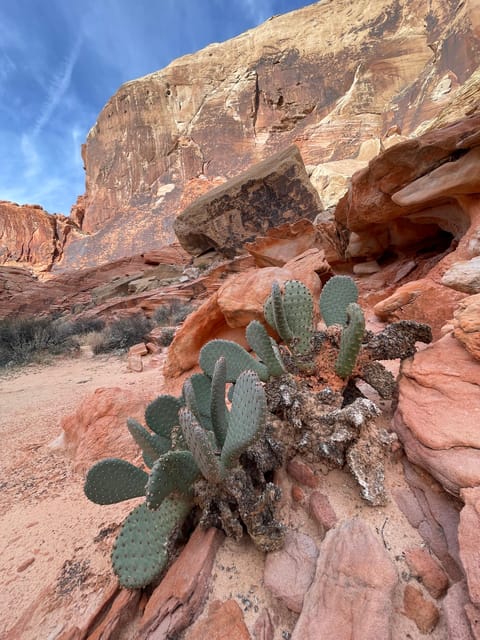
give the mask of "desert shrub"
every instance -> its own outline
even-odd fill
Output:
[[[134,315],[119,319],[113,322],[104,329],[101,335],[99,342],[92,347],[95,354],[104,353],[117,350],[125,350],[134,345],[144,340],[145,335],[152,329],[152,322],[145,316],[141,312]]]
[[[153,315],[153,319],[156,324],[162,326],[176,326],[184,321],[189,314],[195,309],[191,302],[186,302],[179,300],[174,300],[164,304],[156,309]]]
[[[0,320],[0,367],[25,364],[39,359],[46,354],[56,355],[73,351],[79,346],[72,337],[63,333],[59,328],[58,321],[54,320],[52,316],[40,318],[29,317]]]
[[[92,318],[80,318],[73,320],[64,320],[58,323],[58,330],[64,337],[75,336],[82,336],[89,333],[102,331],[105,327],[105,321],[100,318],[90,317]]]

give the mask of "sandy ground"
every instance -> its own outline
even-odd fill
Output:
[[[83,355],[75,359],[56,360],[47,365],[31,365],[18,372],[0,377],[0,607],[0,639],[7,640],[54,639],[94,610],[104,592],[113,582],[109,556],[116,529],[132,506],[132,502],[103,507],[92,504],[83,495],[83,478],[73,471],[70,461],[61,450],[52,448],[51,443],[60,435],[60,420],[75,409],[83,396],[102,386],[125,386],[142,384],[146,377],[159,376],[158,370],[130,373],[123,358],[105,356],[92,359]],[[344,471],[328,471],[317,468],[321,478],[320,490],[327,493],[339,519],[359,515],[367,521],[383,541],[397,567],[400,580],[394,604],[393,640],[416,640],[424,637],[412,622],[401,615],[403,586],[410,577],[401,553],[410,546],[422,543],[418,533],[412,529],[392,500],[384,508],[372,508],[365,504],[353,479]],[[275,640],[287,639],[295,624],[296,616],[281,606],[263,587],[263,555],[251,546],[247,540],[237,543],[227,540],[218,553],[214,569],[214,580],[209,600],[235,598],[241,607],[250,630],[264,606],[271,610],[276,626]],[[315,525],[302,507],[287,509],[289,526],[307,533],[320,543]],[[390,490],[404,483],[400,462],[390,461],[387,468],[387,485]],[[442,620],[430,636],[431,640],[442,640],[448,637]]]

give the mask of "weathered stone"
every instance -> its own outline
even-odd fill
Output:
[[[406,585],[404,592],[404,614],[409,618],[414,621],[418,628],[423,633],[431,633],[438,623],[439,617],[439,610],[433,603],[424,597],[420,589],[411,585]]]
[[[273,640],[274,638],[275,629],[270,615],[268,609],[263,609],[255,623],[253,630],[253,634],[254,640]]]
[[[336,525],[338,519],[334,510],[327,496],[319,491],[313,491],[310,497],[309,504],[309,510],[310,514],[320,527],[321,531],[322,538],[325,534],[325,533]]]
[[[305,597],[303,608],[292,635],[292,640],[312,640],[325,637],[346,640],[354,637],[358,640],[376,640],[380,638],[387,640],[391,635],[392,597],[398,580],[396,572],[391,560],[383,545],[366,524],[360,519],[346,520],[339,527],[329,531],[320,548],[315,577]]]
[[[137,344],[130,347],[128,351],[128,355],[135,355],[144,356],[148,354],[148,350],[146,344],[143,342]]]
[[[62,215],[51,215],[38,205],[19,205],[15,203],[0,200],[0,264],[13,263],[35,267],[38,271],[48,271],[54,263],[62,254],[66,239],[72,229],[76,228],[75,223]]]
[[[140,622],[139,635],[144,640],[160,640],[179,633],[189,626],[198,614],[207,596],[212,568],[216,553],[225,536],[217,529],[210,529],[206,531],[197,528],[178,558],[170,568],[158,587],[153,592],[147,604]]]
[[[412,360],[404,362],[399,385],[399,399],[393,422],[394,428],[403,444],[408,458],[429,471],[447,490],[457,494],[461,488],[480,485],[480,434],[472,417],[480,404],[480,368],[476,360],[449,334],[416,354]]]
[[[467,589],[465,581],[459,581],[451,586],[442,602],[442,609],[446,622],[449,640],[475,640],[472,631],[465,609],[469,602]]]
[[[215,601],[210,604],[207,615],[198,620],[187,632],[185,636],[185,640],[238,640],[250,640],[251,636],[245,623],[242,611],[235,600],[227,600],[223,602]]]
[[[460,556],[465,571],[470,599],[476,605],[480,605],[480,486],[475,488],[463,489],[461,493],[462,499],[466,502],[460,514],[460,523],[458,529],[458,535],[460,551]]]
[[[140,591],[121,590],[119,594],[116,596],[107,613],[95,627],[93,631],[84,636],[85,640],[115,640],[121,631],[128,623],[134,619],[137,614],[137,609],[140,598]]]
[[[290,530],[285,537],[285,546],[280,550],[267,554],[265,561],[264,578],[264,583],[266,587],[292,611],[299,613],[302,609],[305,594],[310,586],[314,576],[318,550],[313,540],[308,535]]]
[[[301,484],[311,488],[316,488],[319,484],[318,478],[310,466],[299,457],[295,457],[290,460],[287,465],[287,471],[292,478]]]
[[[447,575],[437,561],[433,559],[427,549],[418,547],[409,549],[405,553],[405,558],[408,566],[413,575],[417,577],[433,598],[438,598],[444,595],[448,588],[449,582]]]
[[[142,356],[137,353],[127,355],[127,367],[130,371],[135,372],[143,372],[143,365]]]
[[[463,292],[470,294],[476,294],[480,293],[480,257],[476,257],[466,261],[461,261],[456,263],[445,272],[442,278],[442,284]]]
[[[254,239],[258,233],[264,233],[271,227],[294,222],[300,218],[314,219],[321,207],[317,193],[310,182],[297,147],[292,146],[255,165],[245,172],[203,195],[178,215],[174,223],[175,234],[183,247],[195,256],[213,248],[230,258],[243,249],[243,244]]]
[[[138,448],[131,437],[126,427],[126,418],[134,418],[143,423],[145,407],[156,397],[158,385],[153,382],[147,384],[143,382],[139,388],[100,388],[82,400],[75,412],[63,418],[61,424],[64,434],[64,443],[67,452],[73,461],[74,467],[78,472],[84,472],[93,464],[104,457],[117,457],[133,461],[138,454]]]
[[[458,308],[454,311],[453,328],[454,336],[458,339],[472,356],[480,361],[480,294],[465,298],[458,304]]]
[[[403,462],[405,478],[409,486],[394,490],[393,495],[397,504],[410,523],[418,532],[425,542],[427,546],[439,560],[453,583],[463,578],[463,572],[459,555],[458,535],[459,513],[459,501],[452,496],[446,493],[441,485],[427,473],[420,468],[412,465],[405,458]]]

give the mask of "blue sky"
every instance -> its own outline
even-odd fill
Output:
[[[123,83],[162,68],[179,56],[196,51],[213,42],[221,42],[259,24],[271,16],[311,4],[311,0],[1,0],[0,12],[0,200],[40,204],[51,213],[68,213],[77,196],[85,191],[80,147],[103,106]]]

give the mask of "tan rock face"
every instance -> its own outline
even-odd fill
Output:
[[[165,69],[126,84],[109,100],[92,128],[83,149],[87,184],[85,202],[80,205],[84,231],[96,235],[71,242],[63,265],[87,265],[97,258],[113,259],[127,251],[137,253],[152,247],[152,239],[171,240],[173,223],[184,186],[200,178],[212,182],[232,177],[295,141],[307,165],[357,158],[362,162],[372,156],[362,143],[373,138],[382,138],[392,127],[406,136],[427,119],[437,116],[479,63],[480,55],[476,34],[479,18],[471,1],[459,7],[437,1],[402,4],[392,0],[354,3],[343,0],[313,4],[293,13],[272,18],[259,27],[225,43],[212,45],[193,55],[175,61]]]
[[[462,497],[465,502],[465,505],[460,514],[460,522],[458,530],[461,560],[466,574],[468,589],[471,601],[476,605],[480,605],[480,491],[479,487],[462,490]]]
[[[478,360],[480,360],[480,293],[463,299],[458,306],[454,313],[453,325],[454,329],[453,331],[454,335],[464,346],[471,355]]]
[[[20,206],[14,203],[4,201],[0,201],[0,264],[11,263],[31,266],[41,271],[50,269],[54,261],[61,256],[66,238],[75,225],[65,216],[48,214],[40,205],[26,205]]]

